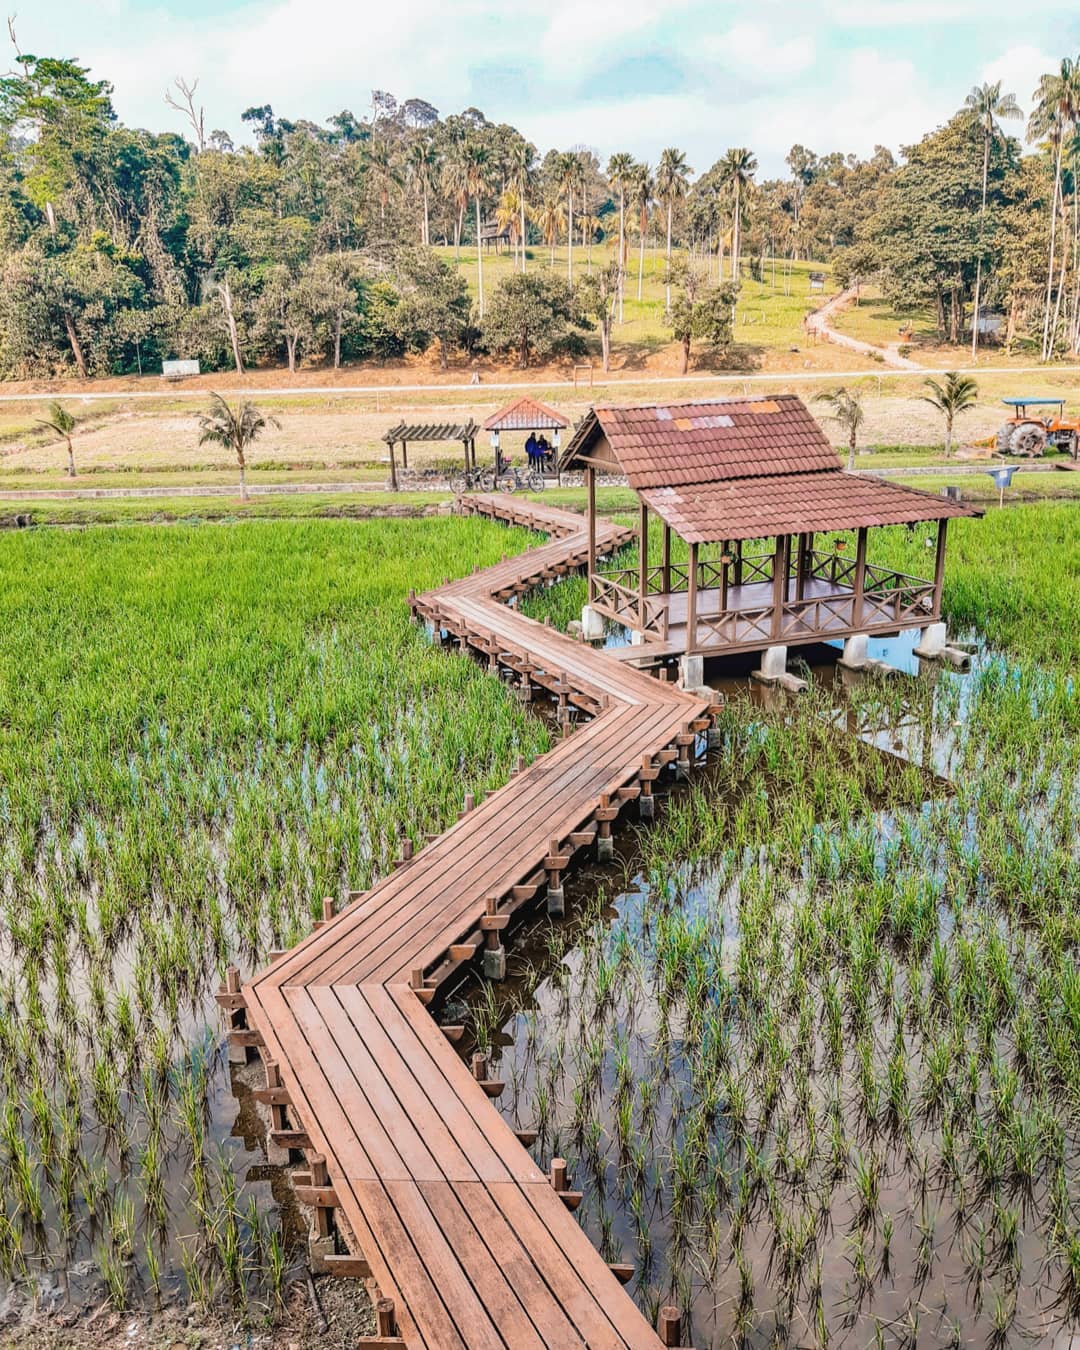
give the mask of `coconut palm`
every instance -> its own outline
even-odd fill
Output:
[[[670,283],[673,211],[675,203],[685,197],[688,187],[688,178],[691,171],[686,162],[685,153],[675,148],[667,148],[661,152],[656,175],[656,195],[666,208],[666,271],[667,275],[665,298],[666,308],[670,310],[671,298],[671,287]]]
[[[742,204],[758,166],[756,158],[748,148],[732,148],[727,150],[720,163],[722,179],[731,188],[733,207],[732,261],[732,279],[737,282],[739,278]]]
[[[401,185],[402,179],[400,169],[394,152],[389,142],[383,136],[372,139],[365,149],[363,161],[366,172],[370,174],[374,180],[379,199],[380,224],[385,224],[386,209],[392,189]]]
[[[987,83],[972,88],[965,101],[965,106],[979,124],[983,139],[983,161],[981,194],[979,251],[973,308],[972,333],[972,357],[975,358],[978,341],[983,259],[983,234],[987,200],[988,174],[990,154],[993,142],[1004,135],[998,119],[1022,117],[1021,111],[1013,94],[1002,94],[1000,81],[991,84]]]
[[[573,283],[573,240],[574,218],[574,192],[579,183],[581,175],[581,163],[578,154],[570,150],[559,155],[556,164],[556,179],[559,189],[567,204],[568,280]]]
[[[241,500],[247,501],[246,475],[246,456],[250,446],[268,426],[279,427],[280,423],[275,417],[265,414],[253,403],[245,401],[233,408],[218,393],[211,393],[211,404],[207,411],[199,415],[200,432],[199,445],[216,444],[235,453],[239,469]]]
[[[942,381],[929,377],[923,380],[924,385],[930,392],[920,399],[941,413],[945,420],[945,458],[949,458],[951,454],[954,422],[958,416],[974,407],[977,403],[978,385],[973,378],[954,372],[946,372]]]
[[[484,318],[483,253],[481,234],[481,199],[490,189],[490,155],[487,146],[476,139],[465,144],[465,179],[467,190],[474,202],[476,234],[477,261],[478,305],[479,318]]]
[[[654,196],[655,186],[649,165],[643,162],[634,166],[629,185],[629,197],[638,214],[639,248],[639,266],[637,283],[637,299],[642,300],[643,274],[645,243],[648,227],[650,206]]]
[[[455,254],[455,262],[460,261],[460,244],[464,215],[468,202],[467,166],[462,143],[453,143],[444,162],[441,176],[443,188],[452,202],[456,213],[454,238]]]
[[[634,166],[633,156],[625,152],[618,152],[610,157],[607,167],[608,184],[617,195],[619,214],[618,256],[619,260],[619,323],[624,322],[623,285],[626,263],[626,245],[625,212],[628,190]]]
[[[858,433],[865,420],[865,411],[862,406],[860,391],[840,386],[831,390],[823,391],[815,396],[815,401],[827,405],[831,410],[827,418],[840,426],[847,436],[849,449],[848,470],[854,470]]]
[[[536,158],[535,146],[522,138],[513,141],[510,151],[510,170],[508,186],[516,196],[518,207],[518,225],[520,236],[521,270],[525,273],[526,267],[527,223],[527,196]]]
[[[76,422],[75,417],[58,402],[54,401],[48,405],[48,416],[43,419],[37,419],[37,424],[50,430],[66,442],[68,462],[67,475],[74,478],[76,474],[72,443],[72,435]]]
[[[565,225],[565,215],[561,201],[556,195],[548,194],[544,199],[540,207],[533,211],[533,219],[550,249],[550,267],[554,269],[554,256],[555,244]]]
[[[417,135],[410,145],[406,154],[406,172],[418,191],[422,201],[421,243],[426,246],[430,246],[430,196],[439,167],[439,155],[433,140],[427,135]]]
[[[1030,140],[1047,139],[1054,150],[1054,184],[1051,206],[1051,224],[1042,346],[1042,359],[1047,360],[1053,348],[1055,327],[1051,322],[1051,306],[1056,253],[1056,229],[1061,189],[1063,149],[1066,138],[1075,127],[1080,116],[1080,65],[1071,58],[1063,58],[1058,72],[1043,74],[1033,95],[1035,105],[1028,122],[1028,136]]]

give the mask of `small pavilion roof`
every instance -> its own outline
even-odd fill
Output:
[[[550,407],[528,396],[522,396],[502,408],[483,423],[483,430],[490,431],[546,430],[562,429],[569,426],[568,419]]]
[[[653,488],[641,492],[642,499],[686,542],[703,543],[911,523],[982,514],[972,508],[932,493],[837,469],[807,473],[791,473],[686,486]]]
[[[802,400],[792,394],[767,397],[591,409],[575,431],[561,459],[562,470],[591,466],[621,470],[645,503],[688,543],[700,543],[916,522],[982,514],[972,508],[925,491],[843,471],[835,451]]]

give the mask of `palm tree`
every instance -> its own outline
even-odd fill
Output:
[[[821,392],[815,396],[815,401],[828,405],[832,411],[827,416],[847,433],[849,449],[848,470],[854,470],[858,433],[865,420],[865,411],[862,406],[862,394],[857,390],[840,386],[835,389]]]
[[[510,171],[508,187],[516,194],[519,212],[521,267],[523,274],[526,268],[527,220],[527,193],[536,157],[535,147],[529,142],[521,138],[513,142],[510,152]]]
[[[421,243],[426,246],[430,246],[430,195],[439,164],[439,155],[432,139],[425,135],[418,135],[409,146],[406,157],[406,170],[418,189],[422,202]]]
[[[444,162],[442,173],[442,184],[456,211],[454,240],[455,252],[455,262],[460,261],[460,244],[464,215],[468,202],[467,167],[462,144],[454,142]]]
[[[634,164],[632,156],[625,152],[618,152],[610,157],[607,167],[607,176],[609,184],[618,197],[619,217],[618,253],[619,263],[619,323],[624,322],[624,308],[623,303],[626,254],[625,211],[628,187],[630,183]]]
[[[642,300],[643,272],[645,243],[649,220],[649,209],[653,198],[655,187],[649,165],[644,162],[634,165],[629,185],[631,202],[638,210],[639,250],[639,265],[637,291],[638,300]]]
[[[1051,205],[1051,227],[1042,346],[1042,360],[1048,360],[1053,347],[1054,330],[1051,324],[1051,306],[1056,250],[1056,229],[1061,188],[1063,148],[1066,137],[1075,126],[1080,115],[1080,65],[1071,58],[1063,58],[1058,72],[1043,74],[1033,95],[1035,106],[1028,122],[1028,139],[1046,138],[1054,148],[1054,186]]]
[[[573,238],[574,216],[574,192],[581,176],[581,164],[578,155],[572,151],[559,154],[556,165],[556,176],[559,189],[568,204],[567,227],[568,255],[568,280],[573,283]]]
[[[550,194],[545,197],[540,207],[534,211],[533,218],[550,250],[550,267],[554,269],[554,251],[557,240],[565,224],[565,217],[560,198]]]
[[[675,148],[667,148],[661,152],[656,175],[656,195],[666,206],[666,286],[665,298],[666,308],[671,309],[671,286],[670,281],[673,209],[675,203],[686,195],[690,170],[683,152]]]
[[[972,358],[975,359],[978,340],[983,258],[983,236],[987,199],[989,159],[993,142],[1004,134],[998,120],[1002,118],[1018,118],[1022,115],[1013,93],[1002,95],[1000,81],[990,84],[986,83],[972,88],[965,101],[965,106],[980,125],[983,138],[983,161],[981,194],[979,251],[973,309],[972,332]]]
[[[731,186],[733,203],[732,279],[738,283],[740,254],[742,202],[759,164],[753,154],[748,148],[730,148],[725,154],[720,164],[723,181]]]
[[[478,309],[480,318],[484,318],[484,304],[481,227],[481,198],[489,189],[489,165],[490,155],[487,147],[479,141],[474,140],[465,145],[465,178],[467,190],[474,200],[476,232],[478,294]]]
[[[393,150],[388,141],[384,137],[380,136],[373,139],[365,149],[363,162],[366,169],[375,179],[379,196],[380,214],[380,224],[385,224],[385,214],[391,190],[394,186],[400,186],[401,176]]]
[[[75,417],[58,402],[54,401],[48,405],[48,416],[44,419],[37,419],[37,424],[50,430],[66,442],[68,461],[67,473],[69,477],[74,478],[76,473],[72,444],[72,435],[76,422]]]
[[[247,501],[246,477],[246,455],[250,446],[268,426],[279,427],[280,423],[275,417],[264,414],[255,404],[245,401],[233,408],[218,393],[211,393],[211,405],[207,411],[199,415],[200,431],[199,445],[216,444],[235,453],[239,467],[241,499]]]
[[[930,393],[920,398],[942,414],[945,420],[945,458],[949,458],[951,454],[954,421],[956,417],[974,407],[977,403],[978,385],[973,378],[954,372],[946,372],[942,382],[928,376],[923,382]]]

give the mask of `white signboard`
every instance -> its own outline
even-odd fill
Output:
[[[200,372],[200,366],[198,360],[163,360],[162,365],[162,376],[167,379],[176,380],[191,376],[198,376]]]

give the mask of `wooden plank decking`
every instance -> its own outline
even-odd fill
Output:
[[[651,791],[653,777],[707,725],[708,707],[698,698],[635,670],[518,613],[506,600],[585,562],[585,520],[571,513],[494,496],[464,498],[462,508],[546,532],[550,542],[412,600],[413,613],[525,680],[548,688],[592,717],[578,729],[251,981],[240,993],[224,991],[221,1000],[245,1044],[260,1040],[278,1143],[301,1146],[327,1183],[321,1196],[336,1209],[383,1299],[380,1333],[369,1346],[450,1347],[610,1346],[654,1347],[675,1342],[654,1333],[578,1225],[568,1205],[491,1103],[497,1087],[471,1072],[425,1007],[441,983],[524,903],[558,881],[572,854],[597,833],[607,833],[615,809]],[[607,524],[598,531],[598,546],[610,552],[632,533]]]

